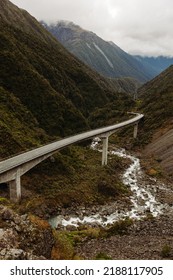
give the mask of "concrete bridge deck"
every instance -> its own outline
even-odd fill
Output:
[[[97,136],[103,139],[102,166],[107,164],[108,137],[112,134],[118,129],[131,125],[134,125],[134,138],[137,138],[138,122],[143,118],[143,114],[135,114],[135,117],[123,122],[114,125],[101,128],[89,131],[72,136],[43,146],[21,154],[2,161],[0,163],[0,183],[4,183],[8,182],[10,190],[10,199],[16,202],[20,200],[21,196],[21,176],[38,164],[44,160],[51,156],[56,152],[72,144],[80,142],[86,140],[91,139]]]

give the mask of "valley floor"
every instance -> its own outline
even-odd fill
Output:
[[[91,225],[82,225],[77,229],[72,226],[65,229],[61,227],[56,230],[52,229],[46,220],[40,219],[37,215],[37,211],[33,214],[30,213],[31,209],[26,213],[22,215],[14,211],[8,203],[6,199],[1,198],[0,213],[0,259],[90,259],[173,259],[173,188],[172,184],[165,184],[165,187],[157,188],[155,195],[158,202],[169,206],[167,211],[154,219],[149,210],[145,218],[135,221],[127,220],[123,223],[116,224],[106,228],[99,227],[96,223],[92,228]],[[125,193],[117,198],[117,207],[123,209],[130,207],[129,198],[129,193]],[[64,211],[63,215],[71,215],[70,207],[62,209]],[[127,166],[127,161],[119,170],[120,175]],[[97,206],[94,204],[89,211],[98,211]],[[81,211],[79,206],[73,205],[73,211]],[[141,167],[146,171],[146,165]],[[112,192],[112,188],[107,189]],[[112,177],[112,168],[110,172]],[[86,213],[86,209],[82,211]]]

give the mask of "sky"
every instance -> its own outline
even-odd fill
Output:
[[[112,41],[128,53],[135,55],[135,54],[147,56],[158,56],[160,55],[173,57],[173,0],[10,0],[17,6],[26,10],[38,20],[44,20],[49,23],[52,23],[59,20],[64,20],[71,21],[85,29],[95,33],[106,41]]]

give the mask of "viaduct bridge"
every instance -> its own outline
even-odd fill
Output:
[[[134,130],[133,135],[135,139],[137,136],[138,126],[138,122],[142,119],[144,115],[131,113],[135,115],[133,118],[117,124],[89,131],[72,136],[43,146],[26,152],[7,159],[0,162],[0,183],[8,183],[10,191],[10,199],[14,202],[18,202],[21,198],[21,176],[32,168],[58,151],[72,144],[97,137],[101,138],[103,142],[102,155],[102,165],[107,165],[108,141],[109,136],[119,129],[130,125],[134,125]]]

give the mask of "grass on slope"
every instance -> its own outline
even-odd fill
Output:
[[[173,105],[173,65],[166,70],[154,79],[143,86],[139,89],[139,97],[141,100],[139,103],[139,110],[143,112],[145,116],[144,120],[143,135],[142,134],[143,143],[147,143],[152,136],[155,131],[159,128],[169,126],[169,122],[171,122],[173,117],[173,109],[172,111]]]

